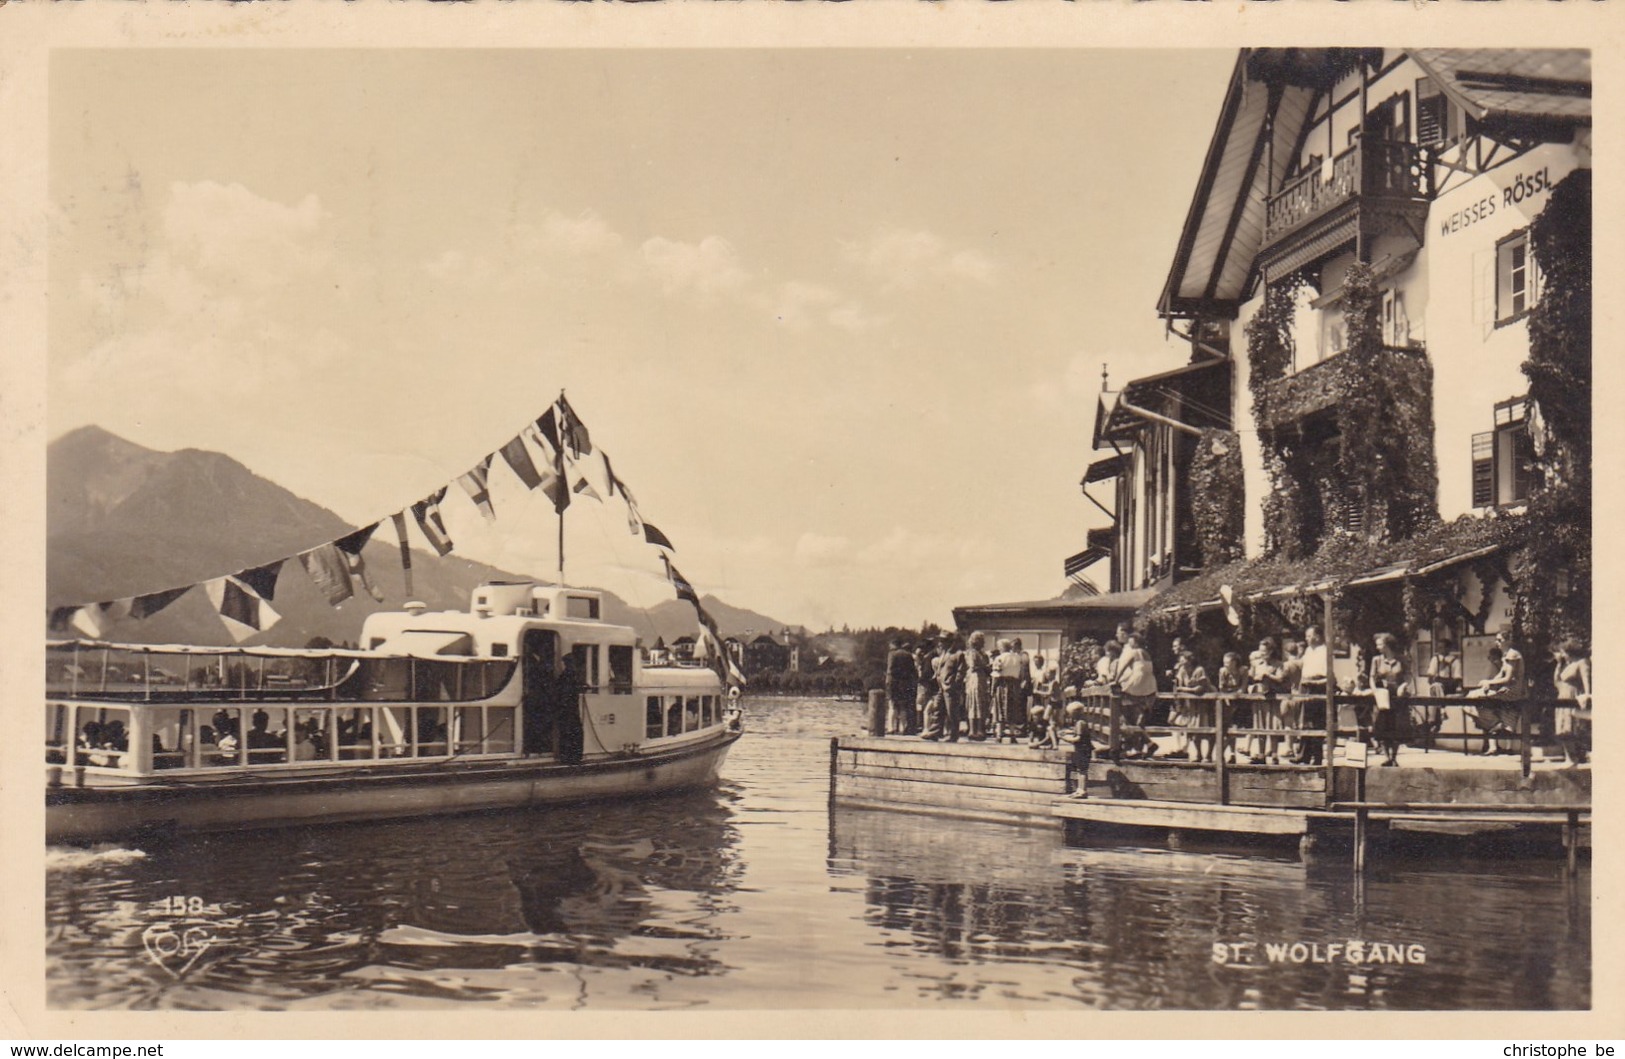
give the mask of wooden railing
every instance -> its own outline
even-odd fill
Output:
[[[1326,771],[1326,797],[1331,798],[1335,750],[1352,742],[1369,742],[1375,699],[1371,694],[1276,696],[1249,694],[1186,695],[1165,693],[1155,696],[1158,704],[1207,716],[1204,724],[1147,723],[1147,718],[1130,718],[1121,697],[1099,692],[1084,695],[1083,738],[1092,738],[1113,762],[1134,757],[1153,736],[1186,735],[1191,745],[1205,738],[1213,741],[1211,762],[1186,758],[1189,767],[1213,772],[1214,800],[1219,804],[1229,804],[1229,771],[1243,764],[1227,761],[1228,751],[1245,740],[1259,739],[1276,743],[1276,756],[1283,745],[1307,746],[1316,763],[1280,765],[1276,767]],[[1442,751],[1441,740],[1462,740],[1460,753],[1471,754],[1471,744],[1516,743],[1522,777],[1531,775],[1532,749],[1538,739],[1535,720],[1548,706],[1573,704],[1539,700],[1486,699],[1463,696],[1394,696],[1389,709],[1408,711],[1413,718],[1418,710],[1462,707],[1460,734],[1446,733],[1422,726],[1423,739],[1415,738],[1415,725],[1405,724],[1406,744]],[[1506,730],[1469,732],[1466,710],[1486,707],[1516,714],[1516,723]],[[1341,714],[1345,706],[1355,709],[1355,726],[1348,726]],[[1324,722],[1305,726],[1302,718],[1325,712]],[[1253,722],[1244,726],[1236,723],[1245,706]]]
[[[1357,143],[1333,158],[1330,167],[1317,166],[1289,180],[1279,191],[1267,198],[1264,242],[1268,246],[1334,208],[1359,196],[1423,200],[1432,196],[1431,170],[1424,148],[1409,143],[1374,140]]]

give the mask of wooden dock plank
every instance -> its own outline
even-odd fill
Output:
[[[894,736],[890,737],[841,737],[837,743],[840,750],[872,751],[966,758],[986,758],[1023,761],[1038,760],[1064,764],[1072,758],[1069,751],[1041,750],[1018,744],[979,743],[962,741],[955,743],[925,740],[913,737]]]
[[[1069,799],[1058,800],[1053,806],[1053,812],[1059,818],[1093,823],[1179,830],[1225,831],[1264,834],[1304,834],[1308,829],[1311,813],[1299,810],[1210,805],[1135,799]]]
[[[835,787],[835,799],[838,803],[853,798],[906,801],[912,803],[968,810],[1044,812],[1057,796],[1052,792],[1045,793],[973,788],[947,784],[880,779],[868,777],[839,777]]]
[[[861,762],[838,767],[837,777],[865,777],[916,782],[943,783],[959,786],[1041,793],[1058,796],[1066,793],[1064,773],[1038,777],[960,773],[949,773],[936,770],[891,767]]]
[[[917,770],[936,771],[952,775],[1017,776],[1031,778],[1065,777],[1067,769],[1066,761],[967,757],[884,751],[856,751],[842,748],[837,752],[836,765],[838,770],[862,764]]]

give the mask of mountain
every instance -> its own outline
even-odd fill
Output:
[[[122,598],[198,582],[314,547],[348,533],[353,528],[333,513],[260,476],[224,454],[194,449],[161,453],[89,425],[58,438],[47,450],[47,595],[49,607]],[[318,635],[336,641],[358,641],[362,620],[374,611],[397,608],[407,597],[393,530],[385,523],[362,552],[368,574],[387,602],[380,604],[361,592],[336,608],[327,605],[296,560],[283,566],[273,605],[283,620],[250,642],[299,647]],[[194,590],[152,618],[118,623],[107,635],[119,641],[229,644],[230,639],[202,590]],[[444,558],[413,550],[413,597],[436,609],[466,609],[472,588],[487,580],[524,580],[527,576],[451,555]],[[644,612],[605,592],[604,618],[634,628],[648,641],[694,633],[696,626],[692,606],[674,598]],[[726,635],[783,628],[776,620],[707,597],[704,604]]]

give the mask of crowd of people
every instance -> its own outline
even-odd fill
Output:
[[[1326,763],[1327,689],[1362,696],[1353,710],[1359,739],[1380,754],[1382,767],[1396,766],[1402,745],[1440,733],[1444,703],[1406,704],[1404,698],[1461,699],[1483,742],[1482,754],[1514,752],[1523,700],[1555,696],[1559,702],[1545,726],[1571,766],[1586,762],[1591,685],[1589,652],[1579,639],[1565,640],[1554,654],[1551,690],[1533,688],[1522,656],[1505,630],[1488,656],[1493,674],[1468,690],[1463,684],[1461,655],[1453,639],[1437,639],[1427,667],[1418,674],[1398,637],[1386,632],[1373,636],[1370,648],[1354,644],[1344,679],[1339,683],[1320,628],[1263,637],[1245,660],[1239,651],[1224,651],[1212,676],[1199,661],[1195,645],[1180,637],[1172,638],[1169,667],[1159,670],[1143,636],[1124,623],[1103,646],[1092,672],[1067,674],[1072,682],[1061,685],[1060,659],[1026,651],[1020,638],[998,639],[991,647],[982,631],[963,637],[950,633],[916,644],[894,639],[886,666],[887,733],[940,741],[1024,741],[1035,747],[1104,743],[1111,702],[1116,703],[1122,736],[1118,748],[1123,757],[1213,762],[1220,753],[1231,763],[1320,765]],[[1139,729],[1149,725],[1169,729],[1171,746],[1162,747]],[[1226,745],[1217,746],[1217,710],[1225,709]]]

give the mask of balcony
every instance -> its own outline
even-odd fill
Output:
[[[1269,430],[1278,430],[1304,421],[1339,404],[1355,389],[1370,387],[1368,373],[1376,371],[1405,376],[1412,386],[1422,386],[1429,377],[1425,346],[1419,342],[1404,345],[1383,345],[1377,353],[1361,355],[1345,350],[1297,372],[1271,382],[1266,414],[1260,416],[1260,426]]]
[[[1433,191],[1431,173],[1423,148],[1407,142],[1360,141],[1332,159],[1330,166],[1318,166],[1292,179],[1280,191],[1266,199],[1264,249],[1269,250],[1349,204],[1356,213],[1369,204],[1380,214],[1424,212]],[[1420,238],[1421,228],[1419,215],[1415,230]]]

